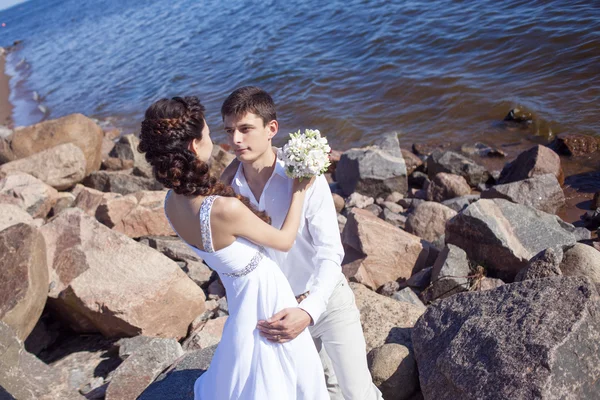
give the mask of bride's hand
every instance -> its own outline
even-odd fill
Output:
[[[316,178],[314,175],[313,177],[309,179],[307,178],[303,178],[301,182],[299,178],[294,178],[292,188],[293,192],[299,192],[307,190],[311,187],[314,182]]]

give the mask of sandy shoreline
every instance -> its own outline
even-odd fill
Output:
[[[0,48],[0,115],[0,125],[5,125],[10,126],[12,123],[12,111],[13,107],[9,100],[10,89],[9,88],[9,77],[5,73],[5,56],[6,58],[5,50]]]

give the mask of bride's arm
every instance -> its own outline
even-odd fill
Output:
[[[281,229],[277,229],[263,221],[258,217],[247,207],[242,202],[235,198],[221,198],[218,207],[214,208],[212,216],[212,224],[218,224],[218,229],[237,237],[243,237],[257,244],[272,248],[281,251],[289,251],[294,244],[299,226],[306,192],[314,180],[304,180],[302,183],[295,181],[290,207]]]

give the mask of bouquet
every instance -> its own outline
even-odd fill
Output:
[[[284,146],[280,155],[286,166],[286,173],[288,177],[301,179],[320,175],[326,172],[330,165],[329,154],[331,150],[326,138],[321,136],[319,130],[305,129],[304,134],[299,130],[294,133],[290,133],[290,139]]]

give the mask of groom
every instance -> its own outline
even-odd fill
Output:
[[[367,364],[364,338],[354,295],[342,273],[341,264],[344,254],[340,238],[336,213],[328,184],[324,176],[319,176],[307,194],[298,235],[294,245],[288,253],[268,250],[286,276],[299,302],[299,306],[281,310],[266,321],[259,321],[257,327],[262,335],[271,341],[282,343],[292,340],[308,327],[323,361],[328,389],[332,399],[381,399],[381,394],[373,383]],[[232,186],[236,192],[247,197],[258,209],[266,211],[272,219],[272,225],[280,228],[286,216],[291,197],[291,179],[286,176],[283,163],[277,157],[272,145],[272,138],[278,133],[278,124],[273,100],[269,94],[257,87],[241,87],[230,94],[223,104],[221,110],[225,131],[237,159],[232,162],[223,173],[221,179]]]

